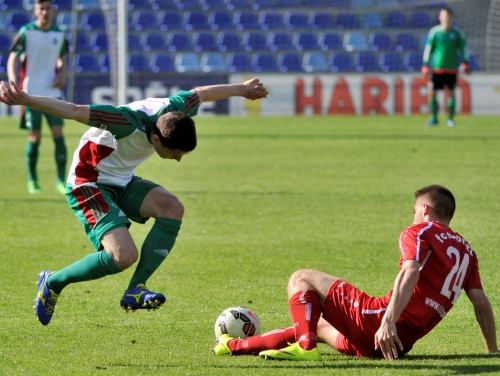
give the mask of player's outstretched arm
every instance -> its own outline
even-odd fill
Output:
[[[490,302],[482,289],[471,289],[466,292],[469,299],[473,305],[476,318],[484,338],[487,351],[490,353],[497,353],[499,352],[496,335],[495,321],[493,311]]]
[[[251,79],[239,84],[229,84],[213,85],[198,87],[192,90],[194,92],[198,94],[201,103],[220,100],[234,96],[238,96],[253,100],[257,99],[266,98],[268,94],[268,92],[259,79],[255,78]]]
[[[14,81],[10,81],[10,85],[4,81],[0,81],[0,90],[1,92],[0,101],[9,105],[22,105],[48,113],[54,116],[66,119],[71,119],[86,124],[88,123],[90,115],[90,107],[87,105],[76,105],[76,104],[48,97],[30,95],[20,89],[19,88]]]

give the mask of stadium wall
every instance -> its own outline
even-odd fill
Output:
[[[303,74],[254,74],[218,75],[160,75],[156,74],[135,76],[131,76],[127,92],[128,102],[142,99],[146,97],[159,97],[173,95],[180,89],[189,90],[196,86],[224,83],[237,83],[254,76],[260,77],[270,92],[268,99],[261,101],[248,101],[237,99],[204,104],[199,115],[226,114],[238,116],[255,115],[271,116],[292,115],[338,115],[342,114],[363,115],[424,114],[428,113],[426,90],[426,82],[420,74],[348,74],[344,75],[330,74],[321,75]],[[478,115],[500,115],[500,75],[478,73],[470,75],[460,75],[457,93],[457,112]],[[109,78],[104,78],[100,74],[79,80],[79,88],[74,97],[74,103],[90,103],[113,104],[113,92]],[[13,115],[17,116],[20,112],[18,106],[11,108],[1,103],[0,108],[0,116]]]

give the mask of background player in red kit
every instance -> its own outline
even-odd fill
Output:
[[[213,350],[216,355],[258,355],[267,359],[315,360],[320,357],[316,344],[318,340],[325,342],[342,353],[364,357],[382,357],[392,360],[410,351],[414,343],[434,328],[455,304],[463,288],[473,305],[477,321],[481,330],[489,353],[498,352],[494,315],[489,301],[482,288],[476,254],[464,238],[448,227],[455,210],[455,199],[449,190],[439,185],[431,185],[415,192],[414,224],[403,231],[400,237],[400,271],[395,280],[393,288],[386,296],[379,298],[369,296],[344,280],[315,270],[299,270],[292,274],[288,286],[289,301],[293,327],[277,330],[243,340],[232,338],[226,335],[221,336]]]

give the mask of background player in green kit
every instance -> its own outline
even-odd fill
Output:
[[[268,93],[260,81],[254,78],[239,84],[229,84],[204,86],[188,91],[181,91],[174,96],[166,98],[150,98],[124,106],[94,105],[78,105],[53,98],[30,95],[20,90],[12,80],[9,85],[2,81],[0,101],[10,105],[23,105],[43,111],[58,117],[75,120],[91,127],[82,137],[74,155],[67,182],[67,197],[71,208],[82,223],[89,238],[97,251],[56,272],[45,270],[39,274],[37,297],[35,303],[35,310],[40,322],[46,326],[51,320],[58,297],[64,287],[71,283],[96,279],[123,271],[137,261],[139,253],[128,230],[130,219],[142,224],[151,216],[155,221],[142,246],[138,264],[120,303],[123,309],[155,309],[165,302],[165,295],[146,290],[145,283],[172,250],[179,230],[184,212],[184,207],[177,197],[159,185],[134,175],[137,166],[155,153],[162,158],[180,161],[185,154],[193,150],[197,143],[195,126],[191,117],[196,114],[201,103],[237,96],[252,99],[265,98]]]
[[[7,65],[8,77],[10,81],[19,82],[20,87],[28,93],[58,98],[63,98],[62,89],[66,82],[66,56],[68,52],[68,45],[63,31],[56,26],[51,24],[56,13],[51,0],[36,0],[34,4],[34,13],[36,20],[22,27],[14,39]],[[29,131],[27,148],[25,152],[28,170],[28,191],[33,194],[41,192],[37,171],[37,164],[41,139],[42,114],[45,116],[50,127],[55,146],[55,159],[57,170],[56,191],[65,194],[65,186],[67,151],[63,134],[63,119],[48,114],[44,114],[38,110],[26,107],[22,114],[20,127]],[[18,81],[17,71],[22,79]],[[18,67],[20,60],[22,63],[20,69]]]
[[[463,62],[459,69],[469,74],[469,67],[468,63],[469,55],[465,37],[461,30],[452,24],[453,12],[448,8],[441,8],[439,15],[440,24],[434,27],[430,30],[423,56],[422,74],[426,76],[431,72],[432,74],[432,81],[429,85],[429,102],[431,114],[431,118],[427,124],[431,126],[438,124],[437,114],[438,112],[438,104],[436,96],[436,91],[441,90],[447,87],[449,91],[448,108],[449,113],[448,118],[448,126],[455,126],[454,116],[455,112],[455,88],[457,80],[457,72],[461,61]],[[432,65],[431,70],[429,67],[432,60]]]

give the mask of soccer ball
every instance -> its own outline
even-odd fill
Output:
[[[215,323],[215,335],[217,340],[222,334],[227,334],[232,337],[244,339],[248,337],[248,336],[259,335],[261,331],[261,324],[257,315],[251,310],[245,307],[238,306],[236,307],[232,307],[225,310],[220,314]]]

